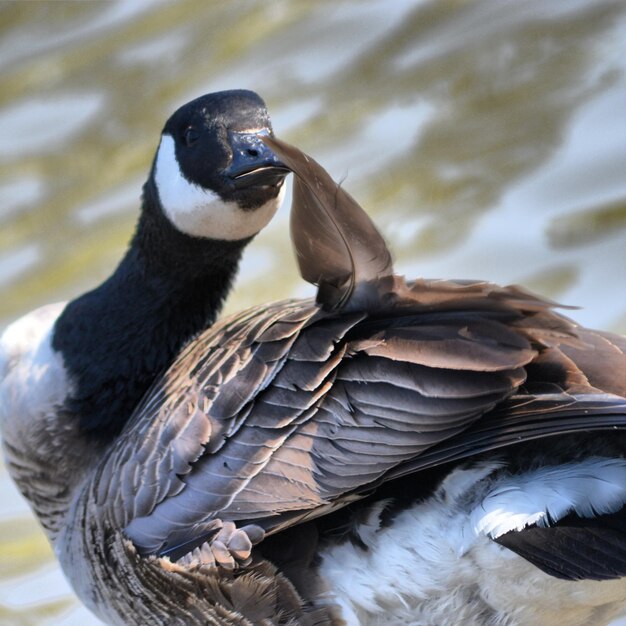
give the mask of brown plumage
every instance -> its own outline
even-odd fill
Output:
[[[164,546],[197,541],[214,517],[259,525],[272,532],[301,519],[324,514],[386,479],[509,444],[560,433],[626,428],[626,383],[614,374],[625,367],[626,342],[620,337],[585,330],[580,336],[576,325],[553,311],[550,304],[516,288],[501,288],[492,284],[421,280],[407,286],[397,278],[388,279],[384,306],[369,312],[325,313],[308,301],[288,301],[264,305],[218,322],[184,351],[135,416],[133,454],[121,458],[115,455],[100,482],[103,502],[122,491],[125,480],[140,486],[128,515],[117,522],[126,525],[137,546],[149,553],[162,551]],[[578,366],[572,356],[590,349],[610,367],[604,379],[585,357]],[[160,471],[150,461],[163,468],[156,485],[136,473],[150,475]],[[184,515],[184,526],[171,526],[171,518]],[[167,457],[147,454],[157,447],[169,452]],[[148,457],[140,467],[132,459]]]
[[[264,139],[296,175],[292,213],[292,235],[303,277],[319,286],[317,301],[291,300],[259,306],[223,319],[191,340],[152,388],[109,449],[92,459],[87,478],[66,518],[69,536],[64,559],[78,589],[83,578],[92,581],[82,598],[110,621],[137,624],[342,624],[332,591],[318,572],[319,546],[332,540],[333,518],[343,510],[359,518],[358,501],[386,497],[395,481],[411,475],[416,495],[438,487],[429,471],[453,468],[457,462],[495,450],[508,452],[535,440],[558,441],[555,462],[578,458],[590,438],[595,451],[605,435],[622,460],[626,455],[626,339],[611,334],[585,329],[555,311],[555,305],[520,288],[469,281],[419,280],[408,282],[393,274],[390,254],[376,228],[354,200],[308,156],[276,139]],[[609,571],[587,564],[569,578],[626,577],[626,535],[617,532]],[[548,572],[527,540],[509,546]],[[556,553],[556,573],[568,578],[566,559]],[[415,611],[429,612],[424,598]]]
[[[261,526],[269,535],[334,511],[372,493],[373,489],[395,478],[507,446],[549,436],[626,429],[626,339],[583,328],[554,311],[555,305],[517,287],[501,287],[487,282],[419,280],[409,283],[391,273],[390,255],[376,256],[385,243],[356,203],[308,157],[276,140],[266,140],[297,175],[291,229],[303,275],[321,285],[318,306],[309,301],[288,301],[264,305],[224,319],[193,340],[142,404],[119,444],[124,453],[112,454],[99,473],[95,500],[108,516],[111,502],[131,484],[135,486],[124,506],[115,505],[113,525],[123,528],[141,552],[177,557],[212,537],[215,518]],[[365,300],[357,288],[366,281],[369,286]],[[368,258],[367,236],[375,242]]]

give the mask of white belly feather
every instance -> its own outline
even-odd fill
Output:
[[[626,461],[618,459],[600,462],[596,459],[557,468],[545,468],[523,476],[493,478],[489,475],[500,467],[497,463],[452,471],[432,497],[398,514],[390,525],[380,528],[378,519],[385,503],[372,507],[368,521],[356,529],[368,551],[348,542],[324,548],[320,573],[331,588],[349,626],[392,626],[396,625],[439,626],[599,626],[626,612],[626,579],[607,581],[566,581],[549,576],[521,557],[490,540],[487,533],[497,536],[496,527],[503,531],[533,523],[537,517],[537,505],[549,499],[545,483],[563,478],[560,503],[571,502],[570,510],[580,505],[580,490],[576,489],[576,471],[588,481],[587,492],[609,500],[626,500]]]

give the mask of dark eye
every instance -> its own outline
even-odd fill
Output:
[[[190,127],[184,131],[184,137],[187,147],[192,145],[200,138],[200,133],[194,128]]]

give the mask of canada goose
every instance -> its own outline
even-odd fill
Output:
[[[98,289],[68,304],[44,308],[17,321],[3,334],[0,393],[3,440],[9,470],[46,529],[61,564],[81,599],[104,621],[119,624],[398,624],[451,625],[604,624],[626,609],[626,339],[582,328],[554,311],[554,305],[518,288],[473,281],[406,281],[395,275],[386,245],[365,213],[311,158],[274,138],[263,102],[249,91],[208,95],[183,107],[167,122],[144,195],[142,213],[131,247],[115,274]],[[211,324],[227,292],[243,247],[275,212],[287,168],[295,173],[291,229],[303,277],[319,286],[317,300],[292,300],[260,306]]]

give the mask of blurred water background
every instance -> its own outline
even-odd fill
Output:
[[[302,0],[52,1],[0,2],[0,327],[38,305],[75,296],[108,276],[128,243],[138,211],[139,197],[165,119],[179,104],[212,90],[245,87],[258,91],[269,105],[276,133],[316,156],[375,217],[394,251],[398,270],[410,276],[484,278],[504,283],[520,283],[561,302],[583,306],[570,316],[587,325],[626,332],[626,3],[618,0],[486,0],[482,1],[350,0],[315,2]],[[0,467],[0,624],[85,626],[98,623],[73,598],[34,519]],[[266,300],[313,293],[298,277],[288,241],[288,204],[247,251],[229,311]]]

